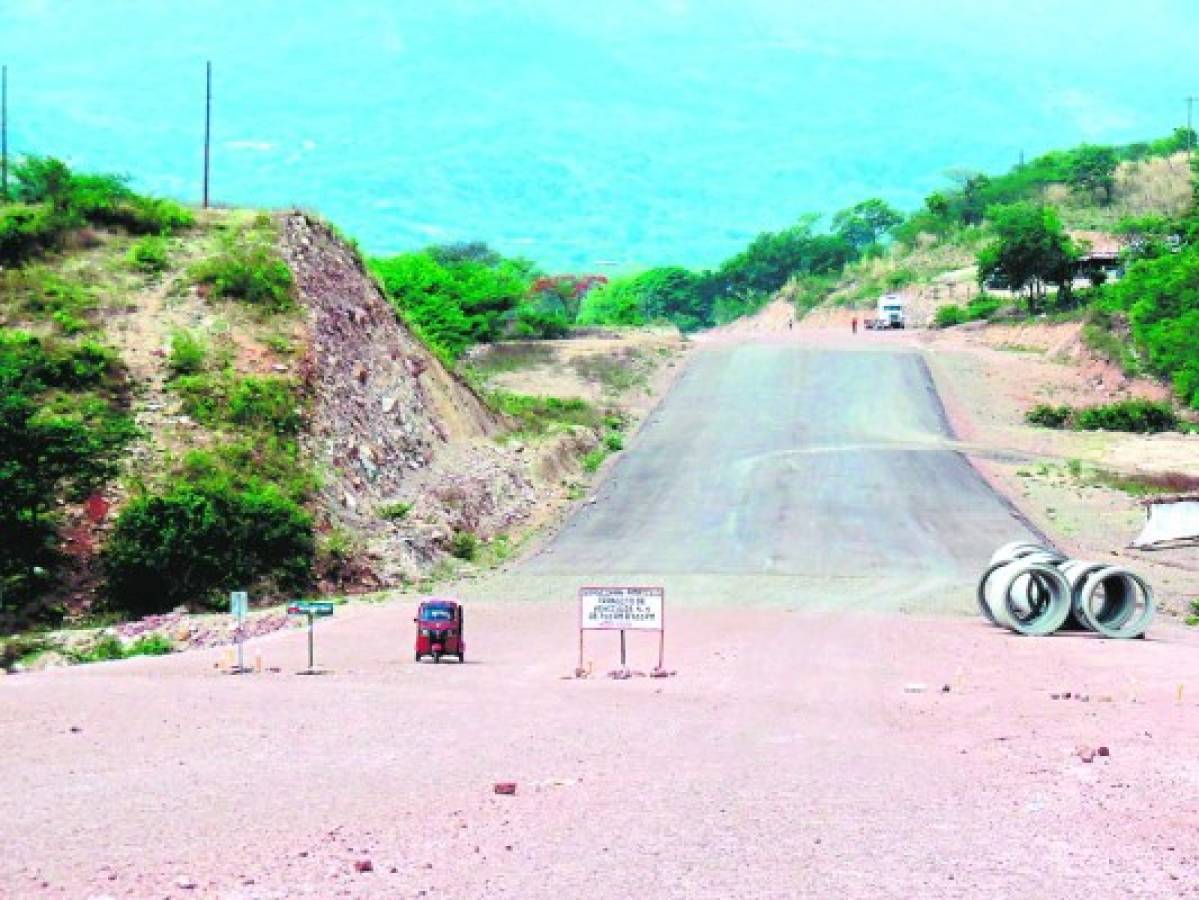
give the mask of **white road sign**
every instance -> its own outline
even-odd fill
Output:
[[[584,587],[579,590],[580,614],[580,628],[584,630],[638,630],[663,631],[664,588],[658,587]]]

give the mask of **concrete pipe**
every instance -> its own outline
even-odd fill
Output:
[[[1144,579],[1125,568],[1113,566],[1090,571],[1083,581],[1072,606],[1086,626],[1106,637],[1124,639],[1143,636],[1155,615],[1155,602],[1152,590]]]
[[[980,583],[980,606],[984,606],[987,617],[993,622],[1021,634],[1039,636],[1051,634],[1063,625],[1070,613],[1072,600],[1070,587],[1062,573],[1050,562],[1020,559],[991,569]]]
[[[1066,559],[1063,555],[1052,549],[1039,544],[1025,541],[1014,541],[1002,546],[995,551],[990,560],[991,564],[1010,562],[1020,559],[1027,559],[1031,557],[1043,558],[1047,556],[1052,557],[1055,563]]]

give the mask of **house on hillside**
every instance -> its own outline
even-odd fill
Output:
[[[1116,235],[1099,231],[1078,230],[1068,232],[1069,236],[1083,251],[1074,265],[1074,278],[1090,280],[1091,274],[1102,271],[1107,279],[1119,278],[1123,273],[1122,252],[1126,245],[1125,240]]]

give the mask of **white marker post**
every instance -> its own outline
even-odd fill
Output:
[[[659,653],[657,670],[662,671],[664,663],[664,587],[584,587],[579,589],[579,670],[583,667],[584,645],[584,632],[588,630],[620,631],[621,667],[627,669],[625,631],[657,631],[659,635]]]
[[[236,625],[235,638],[237,646],[237,666],[235,670],[239,674],[247,671],[244,665],[244,639],[243,628],[245,619],[248,613],[248,593],[243,591],[230,592],[230,613],[234,618]]]

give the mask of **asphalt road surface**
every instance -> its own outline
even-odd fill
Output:
[[[547,546],[500,580],[507,593],[533,597],[567,596],[582,583],[664,583],[675,599],[702,601],[766,600],[817,605],[943,611],[972,609],[971,585],[996,545],[1029,535],[1029,530],[951,445],[953,439],[922,357],[917,351],[843,351],[782,344],[745,344],[702,349],[597,491],[596,502],[584,506]]]

